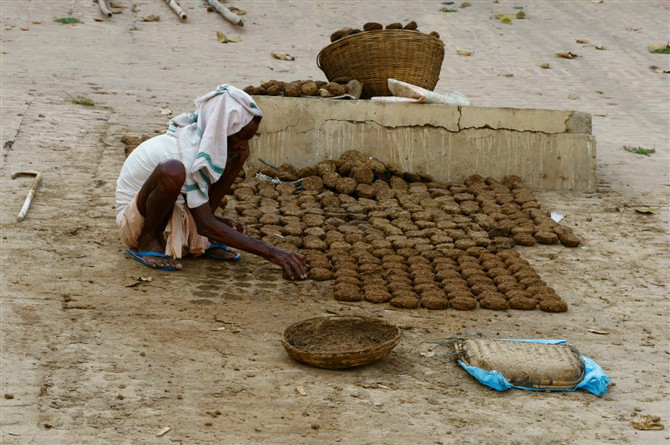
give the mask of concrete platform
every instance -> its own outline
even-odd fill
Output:
[[[504,108],[461,107],[432,104],[385,104],[366,101],[347,101],[259,96],[257,100],[265,115],[259,130],[260,135],[252,141],[252,164],[258,164],[258,158],[277,166],[287,161],[301,168],[323,159],[335,158],[348,149],[360,150],[385,162],[395,163],[405,170],[434,176],[439,181],[461,181],[475,173],[500,179],[506,175],[519,175],[534,189],[549,190],[596,191],[596,143],[591,131],[591,115],[583,112]]]

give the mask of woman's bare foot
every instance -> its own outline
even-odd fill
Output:
[[[143,258],[147,264],[151,267],[155,268],[160,267],[172,267],[181,270],[183,266],[173,258],[167,257],[168,258],[149,256],[144,256]],[[159,241],[155,240],[154,241],[138,246],[137,252],[152,252],[165,253],[165,249]]]

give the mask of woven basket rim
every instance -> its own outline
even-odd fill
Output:
[[[320,359],[327,359],[331,360],[350,357],[359,354],[370,354],[370,353],[394,348],[399,342],[403,334],[398,327],[382,319],[356,315],[342,316],[335,315],[333,316],[325,316],[309,318],[292,324],[285,329],[282,335],[282,344],[287,350],[291,350],[298,355],[306,355]],[[337,320],[353,320],[372,321],[378,324],[391,328],[395,333],[394,337],[382,343],[355,350],[339,352],[320,352],[306,351],[291,344],[287,338],[287,332],[296,326],[316,320],[322,320],[326,321]]]
[[[358,33],[348,35],[331,43],[322,49],[318,54],[316,59],[317,67],[321,70],[321,56],[326,51],[341,45],[352,39],[359,37],[383,32],[385,36],[391,37],[399,32],[406,33],[415,33],[416,36],[423,36],[427,38],[435,39],[441,43],[444,49],[446,46],[443,41],[420,31],[405,29],[383,29],[379,30],[362,31]]]

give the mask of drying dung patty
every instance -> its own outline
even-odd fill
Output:
[[[568,310],[568,306],[563,300],[559,299],[547,299],[540,301],[539,306],[542,311],[555,313],[564,312]]]
[[[496,310],[505,310],[509,309],[509,302],[505,298],[490,297],[484,298],[479,300],[479,306],[485,309]]]
[[[350,288],[345,289],[336,289],[334,295],[336,300],[341,301],[353,302],[357,301],[361,301],[363,297],[357,287],[355,290]]]
[[[367,290],[364,294],[364,299],[369,302],[377,304],[389,302],[392,298],[392,296],[390,293],[381,291],[373,291],[367,292]]]
[[[537,300],[534,298],[525,297],[521,296],[515,296],[509,299],[509,304],[511,309],[524,310],[534,310],[537,305]]]
[[[557,235],[553,232],[545,231],[541,231],[543,232],[538,232],[535,234],[535,238],[539,243],[544,244],[554,244],[558,243],[559,239]]]
[[[473,298],[458,297],[451,300],[449,302],[450,307],[456,310],[465,311],[469,310],[473,310],[477,308],[477,301]]]
[[[323,281],[330,280],[333,278],[333,274],[330,270],[323,268],[314,268],[309,271],[309,277],[317,281]]]
[[[427,309],[434,310],[440,310],[449,308],[449,303],[447,299],[440,297],[432,295],[421,296],[420,302],[421,306]]]
[[[419,304],[419,298],[407,295],[402,295],[393,298],[390,301],[391,306],[402,308],[411,309],[416,308]]]

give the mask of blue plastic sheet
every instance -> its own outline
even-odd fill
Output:
[[[456,361],[471,375],[481,383],[494,389],[499,391],[503,391],[513,388],[536,391],[566,391],[570,392],[578,389],[582,389],[590,392],[597,396],[601,396],[607,392],[610,381],[600,366],[592,360],[581,355],[585,365],[585,372],[582,380],[574,389],[541,389],[512,385],[499,371],[493,370],[489,371],[468,365],[460,359]],[[566,340],[541,339],[537,340],[529,339],[500,339],[505,341],[528,342],[552,344],[565,344]]]

